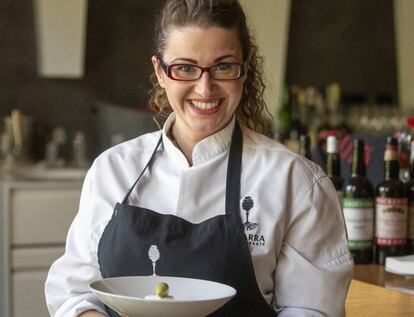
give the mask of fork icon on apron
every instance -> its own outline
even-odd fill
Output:
[[[148,255],[150,260],[152,261],[153,271],[153,276],[157,275],[156,274],[155,272],[156,270],[156,263],[160,257],[160,253],[157,246],[155,245],[151,245],[148,251]]]

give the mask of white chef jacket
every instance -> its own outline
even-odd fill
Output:
[[[258,285],[264,298],[280,312],[279,316],[343,316],[345,299],[352,275],[353,262],[347,246],[344,221],[334,187],[319,166],[296,154],[277,142],[242,126],[243,146],[240,206],[242,221],[246,222],[246,212],[242,206],[243,199],[249,195],[253,202],[248,219],[254,229],[245,232],[250,247],[254,269]],[[175,119],[174,112],[167,120],[162,131],[150,133],[118,145],[104,152],[96,159],[85,177],[78,212],[68,232],[65,253],[51,266],[45,287],[48,308],[52,316],[59,317],[77,316],[84,311],[93,309],[106,313],[104,306],[88,289],[89,282],[102,278],[97,257],[98,244],[104,229],[111,217],[116,203],[121,201],[144,167],[162,133],[163,143],[157,151],[154,161],[131,194],[129,204],[153,210],[163,214],[173,214],[193,223],[199,223],[217,215],[225,214],[225,195],[227,163],[232,133],[235,123],[235,118],[223,129],[197,143],[192,154],[193,167],[189,165],[185,157],[166,136]]]

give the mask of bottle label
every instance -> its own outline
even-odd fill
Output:
[[[398,160],[398,149],[396,145],[392,144],[386,144],[385,147],[384,157],[384,161]]]
[[[407,226],[408,202],[407,198],[398,198],[376,197],[376,225],[375,236],[377,244],[383,246],[401,246],[406,244],[407,234]]]
[[[413,240],[414,240],[414,203],[411,203],[409,208],[408,221],[408,239]]]
[[[351,250],[368,249],[372,247],[374,222],[374,208],[372,199],[360,198],[343,198],[343,211],[347,229],[348,239],[348,245]]]

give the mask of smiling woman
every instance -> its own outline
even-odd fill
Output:
[[[211,66],[223,60],[226,64],[220,64],[220,67],[228,66],[232,63],[242,64],[242,67],[232,66],[241,73],[233,79],[239,79],[239,76],[247,75],[239,81],[246,81],[241,94],[240,106],[236,111],[236,115],[241,122],[260,132],[268,132],[270,125],[270,115],[263,100],[264,84],[262,77],[262,59],[257,53],[258,49],[247,25],[246,18],[240,6],[232,6],[222,2],[223,11],[215,11],[208,8],[207,2],[188,1],[188,7],[181,7],[173,2],[167,2],[159,17],[156,27],[155,40],[155,56],[159,58],[162,67],[162,62],[177,63],[176,59],[180,57],[182,62],[200,66]],[[217,51],[226,39],[230,38],[231,42],[226,44],[229,53],[221,56],[215,56],[213,60],[207,61],[211,64],[200,64],[204,61],[194,59],[188,56],[190,52],[185,51],[181,57],[176,50],[182,47],[174,41],[184,36],[190,37],[191,33],[183,32],[183,27],[188,28],[193,31],[205,32],[204,37],[198,38],[199,43],[187,44],[186,48],[196,51],[200,58],[210,54],[209,59],[213,58],[211,50],[215,47]],[[151,77],[154,87],[151,93],[150,106],[156,114],[162,116],[170,113],[171,106],[166,93],[159,81],[160,75],[156,59],[152,58],[155,67],[155,72]],[[221,42],[216,40],[214,31],[206,31],[212,28],[224,32]],[[165,54],[168,48],[173,50],[174,60],[166,60]],[[166,75],[169,75],[168,70],[163,66]],[[192,33],[192,37],[201,35]],[[209,71],[210,77],[214,75]],[[198,47],[200,43],[204,47]],[[200,76],[205,73],[201,72]]]
[[[165,89],[169,104],[174,111],[176,117],[172,130],[174,138],[184,153],[188,161],[192,165],[192,150],[199,141],[220,130],[229,123],[240,102],[246,77],[242,75],[243,54],[238,34],[238,30],[219,27],[211,27],[188,26],[171,30],[167,38],[166,46],[162,57],[153,56],[152,60],[157,78],[161,88]],[[217,70],[226,68],[235,69],[237,72],[226,72]]]
[[[151,106],[156,114],[170,113],[161,131],[149,133],[111,148],[97,158],[86,176],[79,211],[69,231],[66,252],[51,268],[46,285],[46,296],[51,314],[55,316],[89,316],[100,314],[118,317],[117,311],[129,315],[122,307],[106,306],[90,293],[88,286],[91,281],[123,276],[130,280],[132,276],[169,276],[212,281],[228,285],[238,291],[233,298],[209,316],[343,316],[344,303],[352,273],[352,259],[348,249],[343,218],[335,189],[320,167],[290,151],[279,143],[257,132],[265,129],[267,112],[263,97],[264,86],[261,77],[261,64],[248,28],[244,12],[237,0],[167,0],[157,23],[155,40],[156,50],[151,59],[154,70]],[[133,313],[151,316],[147,310]],[[169,311],[156,317],[175,315]]]

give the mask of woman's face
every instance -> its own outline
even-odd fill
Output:
[[[212,78],[208,72],[204,72],[200,79],[192,81],[176,81],[169,78],[161,68],[159,60],[154,56],[152,60],[159,83],[165,89],[170,104],[176,114],[176,120],[174,124],[174,131],[187,136],[195,140],[199,140],[216,132],[226,126],[231,119],[240,101],[245,77],[234,80],[217,80]],[[209,67],[220,62],[235,63],[243,63],[242,51],[237,30],[218,27],[211,27],[203,28],[195,26],[187,26],[173,29],[167,37],[166,48],[162,58],[165,64],[192,64],[204,67]]]

